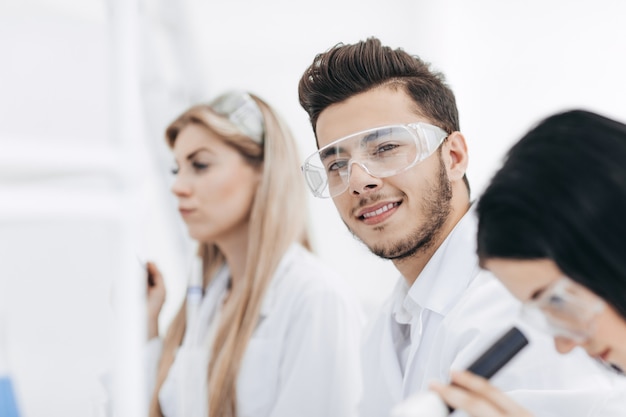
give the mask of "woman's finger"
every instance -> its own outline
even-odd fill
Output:
[[[457,386],[434,383],[429,387],[434,391],[437,392],[445,402],[454,408],[459,409],[464,411],[473,417],[504,417],[508,415],[493,403],[476,392],[471,392]]]
[[[149,287],[161,286],[162,282],[162,276],[159,270],[153,262],[149,261],[146,263],[147,277],[147,282]]]
[[[452,372],[452,383],[466,390],[480,395],[498,408],[506,413],[505,415],[510,416],[531,417],[530,413],[518,404],[506,394],[483,378],[475,375],[467,371]]]

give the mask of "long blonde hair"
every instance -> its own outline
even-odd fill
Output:
[[[306,218],[306,201],[305,190],[299,167],[300,158],[296,143],[288,127],[277,113],[266,103],[257,96],[249,94],[262,112],[264,124],[264,144],[260,144],[245,135],[225,118],[215,113],[209,105],[195,105],[178,117],[166,130],[167,143],[172,147],[180,131],[189,124],[200,124],[222,137],[224,142],[237,149],[248,163],[262,168],[262,179],[251,207],[247,258],[242,285],[234,287],[223,309],[212,349],[208,372],[209,417],[235,417],[237,413],[236,382],[245,350],[258,321],[263,298],[281,258],[292,243],[297,242],[310,249]],[[186,324],[185,306],[184,302],[168,329],[164,342],[163,353],[159,363],[157,381],[150,405],[150,417],[163,417],[157,396],[174,360],[175,350],[182,342]],[[201,243],[200,254],[203,260],[204,284],[211,280],[225,261],[218,247],[210,243]]]

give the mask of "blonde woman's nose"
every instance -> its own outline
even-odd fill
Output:
[[[178,197],[190,195],[191,191],[191,186],[184,176],[179,173],[176,177],[171,187],[171,192]]]

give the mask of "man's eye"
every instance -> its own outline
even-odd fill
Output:
[[[331,172],[340,170],[346,167],[348,161],[346,160],[336,160],[328,165],[327,167],[327,171]]]
[[[399,147],[399,145],[395,144],[384,144],[386,145],[382,145],[377,148],[375,153],[378,154],[379,154],[393,150]]]

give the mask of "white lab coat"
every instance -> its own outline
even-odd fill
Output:
[[[277,269],[263,302],[259,322],[246,349],[237,383],[238,417],[348,417],[357,415],[357,406],[361,391],[359,352],[364,317],[358,300],[339,275],[326,267],[313,255],[299,245],[292,245]],[[166,417],[180,417],[176,385],[180,383],[179,353],[185,349],[185,338],[159,394],[160,403]],[[150,369],[148,378],[154,383],[156,367],[161,348],[161,340],[153,339],[148,345]],[[192,378],[200,378],[199,384],[205,384],[208,354],[205,354],[195,368],[200,371]],[[204,303],[200,311],[210,311]],[[229,274],[225,268],[222,274]]]
[[[626,399],[625,382],[605,372],[579,348],[567,355],[560,355],[554,348],[552,338],[526,326],[518,321],[520,305],[495,277],[479,268],[476,254],[476,222],[474,210],[470,209],[437,251],[410,289],[402,276],[388,300],[366,330],[362,354],[364,379],[364,396],[360,406],[360,417],[386,417],[395,405],[413,394],[426,389],[432,380],[448,382],[450,369],[464,369],[513,324],[517,324],[530,340],[530,344],[490,380],[539,417],[592,417],[626,416]],[[403,335],[410,334],[410,344],[402,344]]]

